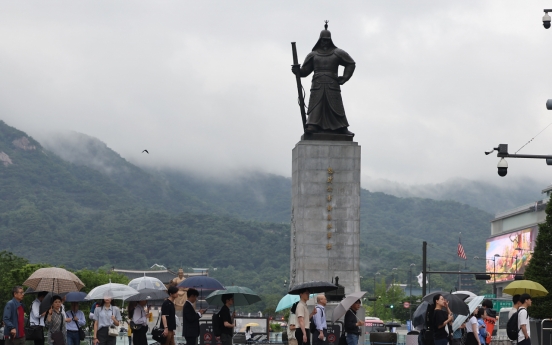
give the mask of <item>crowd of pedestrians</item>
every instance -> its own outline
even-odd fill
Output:
[[[24,290],[20,285],[12,288],[12,299],[5,304],[2,320],[4,345],[25,345],[26,331],[34,334],[37,328],[43,337],[32,337],[35,345],[80,345],[83,336],[81,328],[86,324],[85,314],[79,309],[79,302],[71,302],[71,310],[65,311],[62,297],[58,295],[49,296],[47,308],[41,308],[45,298],[49,295],[45,292],[39,292],[29,308],[29,319],[26,326],[25,309],[23,304]],[[453,332],[452,325],[454,320],[462,316],[453,314],[446,299],[441,294],[435,294],[426,314],[427,332],[420,336],[420,345],[487,345],[491,343],[493,329],[497,321],[491,300],[484,300],[461,325],[458,329]],[[287,332],[289,345],[312,345],[328,345],[326,310],[327,299],[322,293],[316,297],[317,304],[310,313],[306,305],[311,291],[304,289],[299,292],[299,301],[293,304],[290,310]],[[116,340],[122,320],[121,310],[112,304],[110,297],[93,304],[89,317],[93,322],[92,345],[116,345]],[[507,318],[517,321],[517,338],[507,335],[518,345],[531,345],[528,309],[531,305],[531,296],[526,294],[512,296],[513,306]],[[188,344],[197,344],[200,333],[199,321],[205,312],[204,308],[196,311],[194,306],[200,293],[191,287],[187,292],[187,299],[183,307],[183,336]],[[151,315],[145,301],[129,302],[128,313],[133,345],[147,345],[148,320]],[[162,345],[175,345],[175,334],[177,323],[175,301],[179,291],[177,287],[171,285],[168,289],[168,297],[162,304],[160,318],[163,337]],[[221,298],[223,305],[218,314],[220,318],[220,342],[224,345],[232,345],[234,326],[235,312],[231,313],[230,309],[234,303],[234,295],[225,293]],[[358,319],[356,314],[361,305],[361,300],[356,300],[345,313],[343,335],[347,345],[357,345],[364,322]],[[246,330],[247,341],[251,340],[251,330],[249,326]]]
[[[493,304],[491,300],[483,300],[480,306],[476,307],[471,314],[460,326],[456,331],[452,332],[452,322],[461,315],[454,315],[448,306],[448,303],[441,294],[437,294],[433,296],[433,304],[430,304],[426,313],[426,328],[419,338],[420,345],[455,345],[459,344],[472,345],[488,345],[491,343],[493,331],[497,322],[496,313],[493,309]],[[514,336],[508,335],[513,344],[522,345],[531,345],[529,318],[527,308],[531,306],[531,296],[528,294],[514,295],[512,298],[513,306],[508,315],[508,321],[512,319]]]

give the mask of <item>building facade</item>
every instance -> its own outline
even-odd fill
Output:
[[[492,284],[497,297],[502,297],[504,287],[514,280],[516,275],[523,275],[524,271],[532,256],[538,231],[538,225],[546,220],[546,215],[545,210],[552,191],[552,184],[542,191],[543,195],[543,199],[509,210],[497,213],[491,223],[491,236],[487,239],[486,246],[486,272],[494,273],[486,284]]]

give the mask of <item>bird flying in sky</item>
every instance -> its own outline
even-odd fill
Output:
[[[149,154],[148,150],[143,150],[142,153],[147,152],[145,153]]]

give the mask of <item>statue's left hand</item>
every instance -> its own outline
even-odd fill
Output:
[[[344,77],[342,76],[341,76],[337,78],[338,83],[341,85],[343,85],[346,81]]]

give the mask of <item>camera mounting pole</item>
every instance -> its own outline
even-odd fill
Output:
[[[541,159],[545,159],[547,165],[552,165],[552,155],[544,155],[522,154],[508,154],[508,144],[499,144],[498,147],[494,148],[490,151],[485,152],[485,155],[488,155],[497,150],[497,157],[501,158],[497,166],[499,176],[504,177],[507,173],[508,164],[504,158],[518,158]]]

